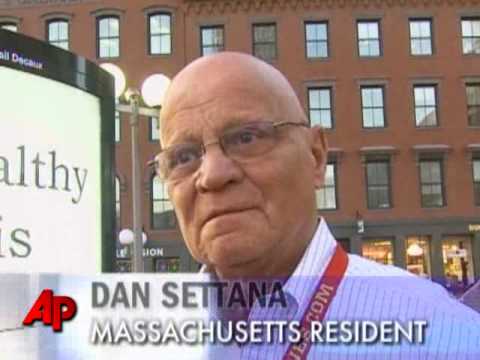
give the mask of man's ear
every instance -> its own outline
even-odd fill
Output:
[[[317,126],[310,129],[312,138],[311,149],[315,160],[314,175],[314,180],[315,188],[318,189],[324,184],[325,170],[327,161],[328,145],[325,133],[321,127]]]

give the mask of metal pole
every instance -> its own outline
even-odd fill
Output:
[[[131,141],[132,147],[131,151],[132,161],[132,186],[133,208],[133,229],[134,233],[133,254],[133,272],[144,272],[143,261],[142,221],[141,192],[141,178],[140,157],[138,133],[138,118],[140,95],[137,90],[130,96],[131,114],[130,120],[131,128]]]

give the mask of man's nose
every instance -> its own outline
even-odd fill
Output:
[[[226,155],[218,144],[208,146],[197,174],[195,185],[197,187],[197,191],[202,192],[221,190],[224,187],[231,183],[234,183],[240,181],[243,175],[243,171],[240,166]]]

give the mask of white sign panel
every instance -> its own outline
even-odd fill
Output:
[[[101,234],[100,105],[98,98],[73,87],[41,77],[0,66],[0,268],[0,272],[37,272],[96,273],[101,271]]]

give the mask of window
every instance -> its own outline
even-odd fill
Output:
[[[47,38],[49,43],[55,46],[68,50],[69,48],[69,25],[68,21],[64,20],[52,20],[47,23]]]
[[[463,50],[463,54],[480,54],[480,18],[465,18],[461,20],[462,42]]]
[[[364,57],[376,57],[381,55],[380,33],[379,28],[380,22],[377,20],[363,20],[357,22],[358,40],[358,46],[359,56]]]
[[[121,116],[119,111],[115,111],[115,142],[117,143],[121,141]]]
[[[326,167],[324,183],[322,187],[316,191],[316,198],[317,208],[321,210],[333,209],[337,209],[336,190],[336,163],[330,163],[326,165]]]
[[[0,23],[0,29],[6,30],[14,32],[16,32],[18,31],[18,27],[17,24],[8,22],[4,23]]]
[[[106,17],[97,18],[97,49],[99,58],[110,58],[119,57],[120,39],[119,18],[115,16],[108,16]]]
[[[201,28],[201,55],[207,55],[212,54],[220,52],[224,50],[224,27],[221,25],[217,26],[210,26]]]
[[[379,263],[387,265],[393,265],[393,244],[392,240],[388,239],[369,239],[363,242],[362,247],[362,256]]]
[[[385,127],[384,97],[384,88],[381,86],[361,86],[361,93],[362,111],[363,127],[366,128],[372,128]]]
[[[480,206],[480,158],[478,159],[473,159],[472,164],[473,176],[474,196],[474,201],[476,206]]]
[[[433,51],[432,40],[432,21],[429,19],[414,19],[409,21],[410,33],[410,47],[412,55],[432,55]]]
[[[309,118],[311,126],[319,125],[325,128],[333,128],[332,113],[331,96],[332,90],[328,86],[323,88],[308,88],[308,96]]]
[[[276,39],[276,24],[253,24],[253,49],[254,55],[266,61],[274,60],[277,56]]]
[[[467,108],[468,124],[471,126],[480,126],[480,84],[467,84],[466,87],[467,104]]]
[[[173,212],[173,207],[168,197],[166,186],[165,182],[161,181],[157,176],[153,176],[151,186],[151,204],[152,228],[157,229],[162,229],[175,227],[176,223],[175,216]]]
[[[158,121],[159,121],[157,117],[150,117],[149,120],[149,141],[155,142],[159,141],[159,130]]]
[[[389,168],[390,164],[388,160],[366,161],[366,171],[367,193],[367,200],[368,208],[373,209],[391,208],[390,195],[390,173]]]
[[[437,117],[436,90],[436,85],[419,85],[414,87],[415,118],[417,128],[418,127],[432,127],[438,125]]]
[[[149,15],[148,20],[149,42],[149,54],[154,55],[166,55],[171,54],[172,48],[172,42],[171,15],[166,13],[157,13]]]
[[[115,199],[116,219],[116,224],[117,228],[121,229],[121,209],[120,190],[120,181],[118,176],[115,176]]]
[[[440,207],[444,206],[443,176],[442,171],[442,160],[420,160],[420,171],[421,201],[422,207]]]
[[[328,58],[328,26],[327,22],[305,22],[306,53],[306,58]]]
[[[430,236],[407,236],[406,260],[406,264],[407,270],[419,276],[426,278],[430,278],[431,276],[430,245],[431,240]]]

